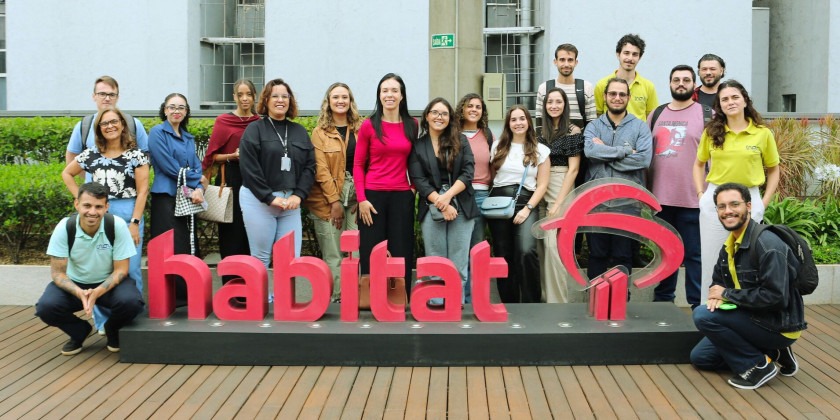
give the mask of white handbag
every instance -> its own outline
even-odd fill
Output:
[[[232,188],[226,185],[225,170],[226,165],[221,164],[221,181],[220,186],[210,185],[207,186],[204,198],[207,204],[207,210],[197,214],[198,219],[219,223],[232,223],[233,219],[233,199]]]

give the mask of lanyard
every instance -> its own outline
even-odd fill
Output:
[[[284,156],[288,158],[288,149],[287,145],[288,135],[288,123],[286,124],[284,133],[286,138],[284,139],[279,133],[276,129],[276,126],[275,126],[271,117],[265,117],[269,120],[272,127],[281,142],[284,148]]]

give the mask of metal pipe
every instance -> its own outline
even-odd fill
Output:
[[[519,75],[520,85],[519,92],[530,92],[532,88],[532,79],[530,70],[531,66],[531,57],[530,34],[522,34],[520,37],[521,48],[520,46],[520,71]],[[521,0],[520,7],[520,27],[532,27],[532,0]]]

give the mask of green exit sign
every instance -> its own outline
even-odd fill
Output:
[[[433,34],[431,38],[431,49],[446,48],[455,48],[455,34]]]

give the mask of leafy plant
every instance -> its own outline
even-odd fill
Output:
[[[802,201],[792,197],[788,197],[780,201],[776,198],[765,211],[764,215],[764,219],[767,223],[774,224],[784,224],[796,231],[801,235],[811,244],[817,243],[817,232],[819,228],[818,217],[820,210],[811,200],[806,200]]]
[[[780,180],[777,192],[780,197],[801,197],[806,195],[808,180],[814,169],[815,163],[814,155],[815,149],[812,143],[814,136],[806,119],[796,120],[789,118],[779,118],[771,121],[766,125],[773,132],[777,145],[780,158],[779,168],[780,172]]]
[[[64,166],[61,162],[48,165],[39,164],[31,165],[0,165],[0,236],[14,263],[19,263],[21,252],[32,238],[52,231],[59,220],[73,211],[73,202],[62,181],[60,175]]]

